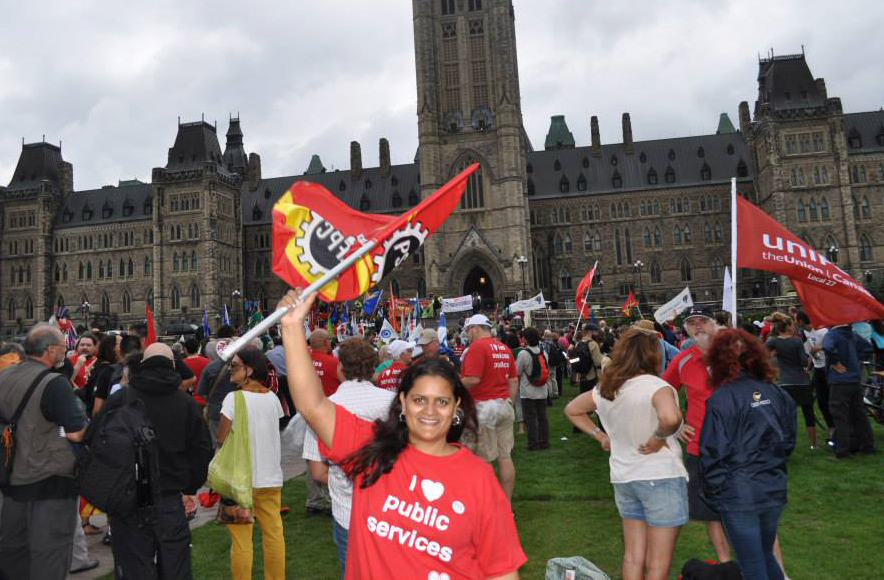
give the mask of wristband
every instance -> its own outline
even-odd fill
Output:
[[[597,426],[593,429],[592,434],[594,436],[598,435],[601,431],[601,429]]]

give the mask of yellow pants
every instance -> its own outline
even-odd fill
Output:
[[[281,488],[253,488],[253,514],[261,531],[264,562],[264,579],[269,580],[285,580],[285,548],[282,522],[280,513],[281,501]],[[231,572],[233,580],[252,580],[253,548],[253,524],[226,525],[231,538],[230,561]]]

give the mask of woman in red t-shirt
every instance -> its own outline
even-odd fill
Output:
[[[489,466],[457,442],[464,430],[476,431],[475,405],[450,363],[437,359],[427,359],[409,367],[402,374],[397,397],[393,400],[387,418],[373,423],[362,420],[326,398],[311,363],[304,334],[304,319],[316,298],[313,293],[298,304],[298,292],[289,291],[280,306],[293,306],[282,320],[282,334],[292,394],[296,407],[316,434],[322,454],[342,467],[354,483],[345,578],[474,579],[518,579],[518,569],[526,560],[518,539],[510,505]]]

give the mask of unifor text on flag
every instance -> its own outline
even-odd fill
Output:
[[[832,326],[872,319],[884,319],[884,307],[866,289],[840,268],[778,223],[774,219],[745,199],[737,195],[737,267],[773,272],[787,277],[799,296],[803,308],[808,315],[814,327]]]
[[[473,164],[405,214],[394,216],[364,213],[352,209],[319,184],[303,181],[296,182],[274,205],[272,217],[273,272],[293,287],[305,287],[317,281],[358,249],[371,241],[378,244],[354,264],[320,289],[319,296],[323,301],[336,302],[355,299],[379,282],[416,251],[453,211],[462,196],[467,179],[479,166]]]

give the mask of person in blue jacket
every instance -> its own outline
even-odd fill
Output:
[[[832,327],[826,334],[822,344],[828,367],[827,377],[830,388],[829,408],[835,424],[835,459],[848,459],[851,453],[871,454],[875,452],[872,431],[864,405],[861,384],[861,361],[869,359],[872,354],[872,346],[852,329],[850,325]]]
[[[721,514],[722,523],[745,580],[783,580],[784,574],[773,553],[778,522],[787,499],[786,459],[793,451],[796,441],[796,408],[791,396],[770,382],[775,374],[764,346],[754,337],[743,330],[724,329],[717,331],[707,356],[713,393],[707,400],[700,442],[700,485],[702,498]]]

